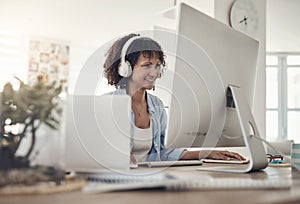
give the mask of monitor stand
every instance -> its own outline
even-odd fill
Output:
[[[255,122],[249,105],[245,97],[242,92],[241,88],[233,86],[229,86],[227,91],[231,92],[232,97],[234,105],[236,109],[237,114],[239,123],[244,141],[245,146],[248,152],[249,162],[247,165],[218,165],[206,167],[204,166],[197,169],[197,170],[214,171],[230,172],[245,173],[252,171],[260,170],[266,168],[268,164],[267,156],[263,145],[261,141],[254,137],[260,137],[258,129]]]

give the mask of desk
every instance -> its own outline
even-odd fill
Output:
[[[193,190],[185,191],[171,191],[149,190],[130,191],[120,192],[114,192],[98,194],[84,194],[79,191],[67,193],[60,193],[48,195],[36,195],[4,196],[0,197],[0,204],[26,203],[35,204],[41,203],[46,204],[92,204],[107,203],[122,204],[126,203],[131,204],[155,204],[159,203],[168,204],[206,203],[213,204],[222,204],[231,203],[235,204],[262,203],[300,203],[300,172],[293,170],[289,167],[283,168],[279,168],[269,167],[262,171],[245,174],[211,172],[195,171],[196,167],[190,166],[186,166],[184,167],[172,167],[167,169],[167,171],[197,174],[206,174],[213,177],[255,178],[259,179],[278,178],[293,178],[293,184],[291,189],[285,190],[224,190],[212,191],[214,190],[200,191]]]

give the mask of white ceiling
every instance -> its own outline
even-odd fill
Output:
[[[300,0],[267,0],[267,9],[266,14],[267,20],[266,25],[267,23],[266,34],[266,46],[267,52],[300,52],[300,8]]]

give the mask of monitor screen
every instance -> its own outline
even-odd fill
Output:
[[[244,142],[234,107],[227,107],[225,103],[230,103],[226,97],[228,85],[236,86],[241,88],[251,108],[252,107],[254,94],[258,49],[258,42],[251,38],[206,15],[199,11],[181,2],[176,8],[176,44],[172,86],[168,122],[168,127],[166,139],[166,146],[171,148],[186,147],[204,147],[227,146],[244,146]],[[164,37],[169,38],[167,33]]]

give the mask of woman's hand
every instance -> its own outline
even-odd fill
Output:
[[[135,164],[137,163],[135,158],[132,152],[130,155],[130,164],[136,165]]]
[[[205,159],[203,158],[213,159],[228,160],[232,159],[245,160],[245,158],[239,154],[234,152],[227,151],[211,150],[203,150],[199,151],[186,151],[181,155],[180,160],[184,160]]]
[[[211,150],[213,151],[207,150],[203,150],[202,151],[201,150],[199,154],[200,158],[202,154],[204,157],[205,155],[207,156],[203,158],[215,159],[226,160],[234,159],[241,160],[245,160],[245,158],[239,154],[234,152],[227,151],[223,151]]]

